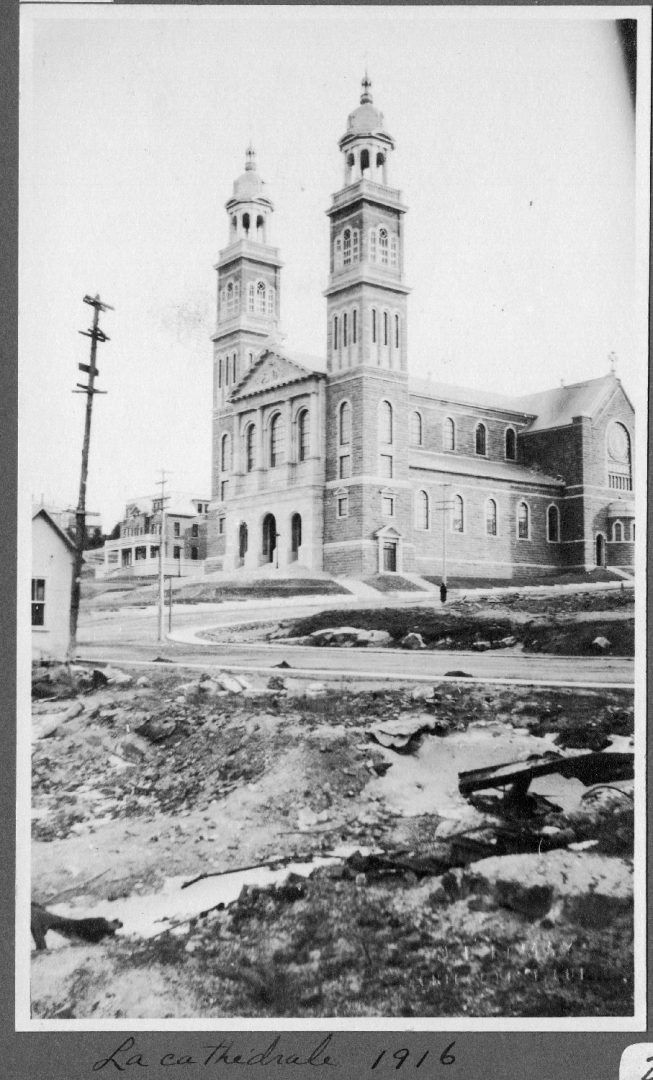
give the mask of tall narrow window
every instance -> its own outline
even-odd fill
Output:
[[[516,460],[516,435],[513,428],[507,428],[505,434],[505,456],[507,460]]]
[[[230,281],[227,285],[226,292],[226,300],[227,314],[233,314],[234,308],[234,287],[233,282]]]
[[[548,508],[547,517],[547,539],[551,542],[558,542],[560,538],[560,534],[559,511],[557,507],[552,505]]]
[[[256,287],[256,309],[258,314],[265,314],[266,308],[266,284],[262,281],[258,281]]]
[[[342,317],[343,347],[347,347],[348,343],[348,318],[347,313],[344,313]]]
[[[372,308],[371,314],[372,334],[372,342],[376,344],[377,338],[377,312],[375,308]]]
[[[389,261],[389,244],[388,233],[385,228],[380,228],[378,236],[379,250],[379,260],[382,265],[387,265]]]
[[[517,517],[517,531],[519,539],[529,539],[530,531],[530,514],[528,505],[524,502],[518,504]]]
[[[461,533],[464,531],[464,502],[462,496],[456,494],[453,499],[452,508],[451,526],[453,531]]]
[[[455,449],[455,423],[450,417],[446,417],[443,424],[443,450],[452,451]]]
[[[281,415],[277,413],[273,418],[270,425],[269,440],[269,455],[270,467],[275,468],[283,462],[283,444],[284,430],[283,421]]]
[[[476,454],[486,456],[486,451],[487,436],[485,424],[479,423],[476,428],[475,435],[475,450]]]
[[[352,262],[357,263],[360,259],[360,236],[359,231],[355,229],[352,234]]]
[[[430,522],[429,519],[429,501],[427,492],[422,490],[417,492],[415,506],[415,523],[417,529],[424,530],[428,530]]]
[[[45,592],[45,579],[37,578],[31,578],[31,626],[44,626]]]
[[[344,230],[343,239],[343,263],[345,266],[350,265],[352,258],[352,239],[351,230],[347,228]]]
[[[221,441],[221,472],[228,472],[231,468],[231,440],[229,434],[224,434]]]
[[[371,262],[376,262],[377,256],[377,240],[376,231],[374,228],[369,230],[369,257]]]
[[[391,234],[390,241],[390,263],[392,267],[396,267],[398,263],[398,245],[397,238],[395,234]]]
[[[222,359],[221,355],[218,359],[218,387],[221,388],[223,382]]]
[[[349,445],[351,437],[351,408],[349,403],[345,401],[341,404],[339,412],[339,444],[342,446]]]
[[[388,336],[389,338],[388,329],[388,315],[387,311],[383,311],[383,342],[384,346],[388,346]]]
[[[487,500],[486,507],[486,534],[489,536],[497,536],[497,505],[494,499],[491,498]]]
[[[357,343],[357,309],[354,309],[352,313],[352,343],[355,344]]]
[[[249,313],[255,313],[255,285],[253,281],[248,284],[247,297],[247,308]]]
[[[306,408],[300,412],[297,425],[298,439],[298,458],[300,462],[306,461],[309,455],[310,449],[310,428],[309,413]]]
[[[422,446],[422,418],[420,413],[416,411],[411,413],[409,434],[411,446]]]
[[[267,314],[270,316],[274,315],[275,291],[272,286],[268,287],[266,296],[267,302]]]
[[[246,466],[247,472],[251,472],[255,466],[255,447],[256,429],[254,424],[249,424],[246,430],[245,443],[246,441]]]
[[[334,316],[333,327],[334,350],[338,350],[338,315]]]
[[[400,339],[399,334],[399,315],[395,313],[394,319],[394,323],[395,349],[399,349],[399,343]]]
[[[340,237],[337,237],[335,244],[334,261],[336,270],[340,267],[342,260],[342,241]]]
[[[391,404],[387,401],[383,400],[380,404],[379,409],[379,439],[380,443],[389,445],[393,443],[393,412]]]

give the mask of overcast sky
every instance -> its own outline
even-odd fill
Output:
[[[518,394],[605,374],[613,351],[626,389],[644,407],[646,278],[639,278],[641,304],[636,303],[635,119],[611,9],[567,9],[327,8],[117,8],[79,5],[22,9],[20,367],[22,488],[25,494],[74,507],[78,491],[84,398],[71,394],[90,341],[76,332],[90,325],[92,311],[81,298],[96,291],[114,307],[100,322],[112,341],[98,348],[99,386],[109,394],[95,399],[87,504],[110,530],[130,496],[155,492],[160,468],[170,469],[172,489],[210,493],[212,333],[215,321],[215,261],[228,236],[225,206],[251,138],[275,207],[271,237],[283,257],[281,315],[288,349],[324,355],[328,240],[327,206],[343,177],[338,141],[360,96],[360,80],[367,66],[375,100],[397,145],[389,167],[389,183],[402,189],[406,205],[409,368],[415,375]]]

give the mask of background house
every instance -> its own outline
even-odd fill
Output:
[[[148,496],[130,500],[126,505],[124,517],[120,523],[120,533],[117,539],[106,542],[103,549],[103,562],[96,569],[96,577],[119,576],[138,577],[158,574],[162,515],[160,498]],[[164,573],[170,576],[184,576],[202,571],[206,555],[206,520],[210,499],[173,491],[165,500]]]
[[[75,547],[73,542],[46,509],[40,508],[32,513],[32,560],[31,605],[32,649],[34,659],[44,658],[61,660],[65,658],[69,642],[71,589]]]

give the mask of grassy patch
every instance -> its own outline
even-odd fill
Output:
[[[382,593],[389,593],[399,591],[406,591],[421,592],[425,591],[420,586],[398,574],[378,574],[371,577],[364,579],[363,583],[373,588]]]

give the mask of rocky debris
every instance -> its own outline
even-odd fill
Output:
[[[126,688],[132,686],[134,680],[132,676],[119,669],[110,667],[105,667],[101,673],[106,678],[108,686],[119,688]]]
[[[84,708],[82,702],[76,701],[71,705],[61,705],[57,706],[47,703],[47,711],[43,711],[43,707],[34,713],[32,721],[32,741],[52,737],[63,724],[81,714]]]
[[[284,679],[279,676],[271,676],[267,683],[267,689],[272,690],[283,692],[287,691],[286,690],[286,683]]]
[[[600,652],[607,652],[611,647],[611,643],[605,636],[599,635],[593,640],[591,644],[594,649]]]
[[[148,716],[141,722],[133,726],[133,732],[153,743],[159,743],[171,737],[177,729],[177,721],[174,717],[167,715],[154,716]]]
[[[478,861],[462,869],[449,871],[441,882],[450,899],[457,899],[472,894],[489,896],[496,906],[510,909],[532,920],[547,918],[553,921],[566,920],[584,927],[597,928],[609,926],[618,916],[631,913],[633,899],[632,864],[624,859],[599,855],[589,852],[575,852],[560,849],[544,854],[518,854],[492,857]]]
[[[409,752],[415,748],[415,742],[424,732],[434,732],[437,727],[437,720],[434,715],[424,712],[412,713],[403,714],[396,718],[380,721],[373,725],[368,731],[369,736],[381,745],[399,752],[405,753]]]
[[[366,647],[370,645],[382,646],[390,643],[393,637],[385,630],[368,630],[347,626],[343,627],[320,629],[308,635],[307,643],[320,646],[353,647]]]
[[[408,632],[401,640],[400,644],[402,648],[413,650],[426,648],[422,635],[415,632]]]
[[[483,640],[477,640],[472,643],[471,648],[476,651],[486,651],[491,649],[492,645],[489,641]]]

